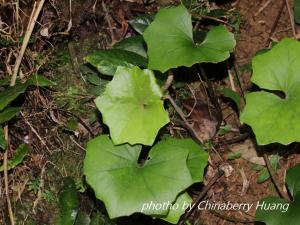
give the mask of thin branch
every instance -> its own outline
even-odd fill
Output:
[[[269,35],[268,39],[266,41],[265,46],[268,47],[270,42],[270,39],[274,33],[277,26],[278,22],[280,18],[285,4],[285,0],[282,0],[282,3],[280,7],[276,17],[273,24],[271,29]]]
[[[169,70],[167,79],[165,83],[162,87],[162,89],[161,87],[163,93],[165,93],[169,88],[171,86],[174,79],[174,75],[172,70]]]
[[[199,144],[203,144],[203,140],[199,137],[198,133],[194,130],[193,126],[188,122],[184,113],[183,112],[172,97],[169,95],[168,95],[164,98],[168,99],[177,113],[183,121],[185,126],[188,130],[190,133],[195,139]]]
[[[270,174],[272,180],[274,184],[276,189],[281,197],[283,197],[285,200],[290,201],[291,201],[291,199],[289,195],[282,190],[278,181],[279,181],[278,177],[277,177],[276,173],[273,168],[266,153],[264,153],[263,156],[264,159],[268,170]]]
[[[13,225],[15,224],[14,219],[14,217],[10,200],[9,194],[8,177],[8,152],[10,144],[9,143],[8,129],[8,125],[7,124],[4,128],[5,139],[7,142],[7,148],[5,152],[4,153],[4,163],[3,161],[4,167],[4,175],[5,191],[7,203],[7,207],[8,207],[10,221],[11,225]]]
[[[178,225],[183,225],[185,222],[191,215],[198,206],[201,201],[208,191],[213,185],[216,181],[224,175],[224,171],[219,169],[217,173],[215,175],[203,189],[201,193],[198,196],[195,201],[195,204],[193,204],[193,207],[179,220]]]
[[[244,224],[251,223],[255,223],[255,220],[247,220],[234,217],[231,214],[230,216],[224,215],[220,213],[215,210],[209,210],[209,212],[218,217],[225,220],[235,223],[246,223]]]
[[[29,41],[31,35],[35,25],[36,21],[41,10],[45,1],[46,0],[39,0],[41,1],[36,1],[34,4],[32,12],[28,25],[26,33],[22,44],[21,49],[15,63],[12,77],[10,86],[14,86],[15,85],[17,77],[21,63],[23,57]]]
[[[295,37],[296,39],[296,30],[294,20],[294,16],[292,12],[290,7],[289,2],[288,0],[285,0],[286,5],[290,21],[292,29],[294,39]]]

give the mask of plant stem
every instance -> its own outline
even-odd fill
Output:
[[[15,224],[14,219],[14,217],[10,200],[9,194],[8,177],[8,152],[10,144],[9,143],[8,129],[8,125],[7,124],[4,128],[5,139],[7,142],[7,148],[4,153],[3,165],[4,167],[4,178],[5,190],[7,205],[9,213],[10,223],[12,225],[14,225]]]
[[[222,122],[221,121],[223,120],[222,111],[218,102],[218,100],[213,88],[213,87],[204,70],[202,66],[198,64],[197,63],[196,67],[198,71],[202,76],[207,85],[207,89],[209,96],[210,97],[213,104],[217,110],[217,113],[218,121]]]
[[[197,133],[194,129],[192,125],[189,123],[185,117],[185,114],[183,112],[172,97],[169,95],[168,95],[164,98],[168,99],[177,113],[183,121],[185,126],[193,137],[195,138],[197,142],[201,145],[203,144],[203,140],[199,137]]]
[[[172,84],[172,83],[174,79],[174,75],[172,70],[169,70],[168,72],[168,76],[166,81],[162,88],[161,88],[163,93],[167,92],[167,91]]]
[[[217,173],[215,175],[203,189],[201,193],[200,193],[195,201],[195,203],[190,211],[187,212],[182,218],[178,223],[178,225],[183,225],[185,222],[190,216],[198,206],[198,205],[201,201],[208,191],[216,181],[224,175],[224,171],[220,169],[219,169]]]
[[[264,159],[268,170],[270,174],[271,178],[271,180],[272,180],[274,184],[276,189],[281,197],[283,197],[285,200],[290,201],[291,201],[291,199],[289,195],[282,190],[280,186],[279,179],[276,174],[276,173],[273,168],[266,153],[264,153],[263,156]]]

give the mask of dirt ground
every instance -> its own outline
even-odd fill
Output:
[[[9,125],[12,145],[8,157],[13,155],[13,149],[26,139],[32,149],[24,161],[9,173],[9,191],[17,224],[53,224],[58,211],[57,203],[63,177],[70,176],[74,178],[78,189],[84,188],[84,182],[82,178],[82,163],[85,153],[84,149],[87,141],[106,129],[94,106],[90,102],[93,96],[86,94],[87,86],[82,78],[85,74],[79,67],[83,62],[86,55],[97,49],[109,48],[111,44],[134,33],[126,21],[140,13],[154,13],[158,8],[173,4],[177,1],[160,0],[152,4],[143,5],[143,1],[106,0],[103,5],[101,1],[83,0],[73,1],[71,13],[69,9],[69,1],[53,1],[45,2],[39,21],[43,25],[35,29],[32,42],[25,54],[21,69],[26,77],[35,72],[41,73],[59,84],[55,89],[32,88],[23,96],[22,111]],[[262,161],[262,156],[256,150],[253,134],[231,144],[226,144],[226,141],[233,139],[243,133],[249,132],[249,128],[239,124],[238,114],[234,109],[223,102],[223,117],[227,123],[232,125],[235,130],[221,138],[213,137],[214,148],[210,151],[210,161],[206,172],[204,185],[216,174],[218,164],[226,162],[232,170],[229,176],[220,178],[210,189],[204,199],[213,202],[245,202],[254,203],[267,196],[278,196],[271,179],[261,184],[257,183],[258,172],[253,169],[253,160]],[[237,0],[211,4],[216,7],[239,11],[241,19],[240,30],[236,35],[238,43],[232,56],[241,84],[238,91],[242,94],[253,89],[250,81],[251,73],[249,66],[256,52],[271,45],[271,41],[293,36],[289,15],[281,0],[273,0],[266,8],[262,8],[267,0]],[[216,225],[242,224],[254,220],[255,212],[253,207],[248,213],[242,212],[195,211],[190,218],[191,224]],[[7,0],[0,7],[1,19],[14,29],[7,31],[13,36],[15,31],[24,33],[32,7],[32,0],[20,1],[21,8],[19,26],[15,28],[14,8]],[[280,148],[280,168],[278,172],[283,187],[286,170],[300,162],[298,143]],[[0,59],[0,78],[4,77],[8,70],[12,68],[14,62],[8,60],[7,56],[16,54],[18,47],[13,44],[4,45],[0,43],[1,50]],[[97,206],[105,216],[105,210],[102,204],[95,200],[91,191],[79,193],[81,209],[90,213]],[[1,172],[0,179],[0,224],[10,224],[4,187],[4,180]],[[136,216],[129,219],[121,219],[118,224],[163,224],[147,217]],[[242,149],[249,156],[229,161],[228,156],[233,152]],[[202,189],[202,185],[194,185],[189,191],[195,199]],[[224,85],[230,86],[228,79],[217,79],[213,86]],[[74,118],[78,125],[75,130],[67,126]],[[270,145],[267,150],[272,153],[275,149]]]

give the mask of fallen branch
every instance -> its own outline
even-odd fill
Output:
[[[224,175],[224,171],[220,169],[219,169],[217,173],[215,175],[203,189],[201,193],[198,196],[195,201],[195,203],[191,209],[179,220],[178,225],[183,225],[185,222],[190,216],[198,206],[201,201],[208,191],[216,181]]]

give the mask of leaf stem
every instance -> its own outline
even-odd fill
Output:
[[[195,130],[194,130],[193,126],[189,123],[185,117],[185,115],[181,109],[177,104],[173,98],[169,95],[168,95],[164,97],[167,99],[168,99],[177,113],[183,121],[185,126],[197,142],[201,145],[203,144],[203,142],[202,137],[201,139]]]
[[[178,225],[183,225],[185,222],[190,216],[198,206],[198,205],[201,201],[204,196],[205,196],[208,191],[216,181],[224,175],[224,171],[220,169],[219,169],[217,173],[215,175],[203,189],[202,191],[198,196],[195,201],[195,203],[191,209],[179,220]]]
[[[282,190],[278,181],[279,180],[276,174],[276,173],[273,168],[266,153],[264,153],[263,156],[264,159],[268,170],[270,174],[271,178],[271,180],[272,180],[274,184],[276,189],[281,197],[282,197],[286,200],[290,202],[291,200],[290,196]]]

